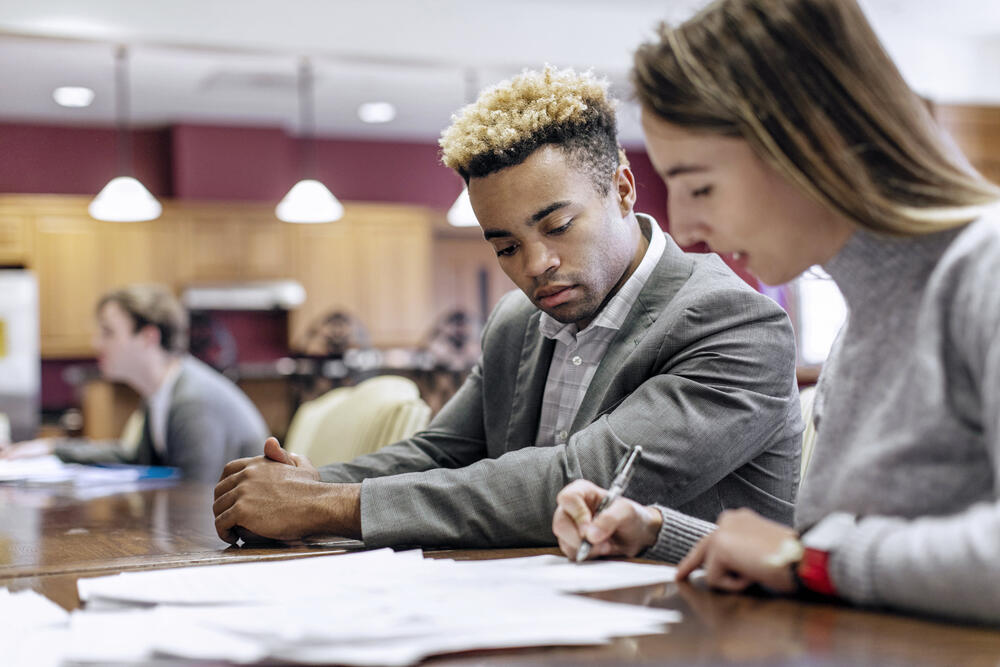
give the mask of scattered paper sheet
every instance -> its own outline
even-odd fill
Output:
[[[160,657],[253,663],[264,660],[284,660],[305,664],[410,665],[432,655],[458,651],[529,646],[602,644],[615,637],[658,633],[681,618],[677,611],[606,602],[569,594],[573,591],[595,591],[673,581],[673,567],[606,561],[577,564],[556,556],[476,561],[425,559],[420,551],[394,552],[388,549],[342,555],[273,562],[180,568],[78,580],[79,596],[91,607],[74,613],[67,628],[66,659],[85,663],[134,662]],[[138,605],[114,611],[92,611],[107,602]]]
[[[5,588],[0,589],[0,662],[11,667],[43,667],[61,664],[62,653],[57,642],[53,641],[54,636],[63,636],[69,614],[47,598],[33,591],[11,592]]]

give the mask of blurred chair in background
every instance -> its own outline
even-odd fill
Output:
[[[358,456],[376,451],[386,445],[409,437],[426,426],[430,417],[430,408],[420,397],[417,385],[409,379],[398,376],[386,375],[368,379],[353,387],[340,387],[300,406],[291,422],[284,445],[287,451],[307,456],[314,465],[321,466],[329,463],[350,461]]]

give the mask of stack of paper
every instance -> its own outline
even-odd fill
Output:
[[[571,594],[575,591],[591,591],[673,581],[674,567],[613,562],[595,562],[578,565],[556,556],[488,561],[425,560],[419,551],[397,553],[381,550],[329,557],[138,572],[78,581],[78,589],[86,610],[73,613],[67,626],[66,660],[102,663],[140,661],[159,656],[238,662],[269,660],[357,665],[408,665],[434,654],[481,649],[534,646],[601,644],[614,637],[658,633],[680,617],[675,611],[604,602]]]

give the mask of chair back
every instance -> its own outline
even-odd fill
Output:
[[[292,421],[286,440],[286,449],[292,453],[303,454],[316,466],[349,461],[359,456],[376,451],[386,445],[407,438],[426,426],[430,417],[430,408],[420,397],[418,388],[411,380],[398,376],[386,375],[372,378],[352,387],[337,388],[301,406]]]

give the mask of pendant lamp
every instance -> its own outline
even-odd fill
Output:
[[[316,170],[316,151],[313,137],[314,129],[314,104],[313,75],[311,65],[304,57],[299,66],[298,79],[298,102],[300,117],[301,146],[304,155],[303,164],[304,178],[294,185],[276,207],[275,213],[280,220],[292,223],[322,223],[335,221],[343,217],[344,209],[342,205],[326,186],[314,178]]]
[[[473,227],[479,225],[470,201],[467,187],[464,188],[445,216],[450,225],[457,227]],[[466,87],[466,104],[473,103],[478,93],[478,88],[475,71],[470,69],[466,73],[465,81]]]
[[[157,219],[162,214],[162,206],[142,184],[132,176],[132,159],[131,136],[129,129],[129,96],[127,62],[127,49],[122,46],[117,49],[115,59],[115,102],[117,129],[116,137],[120,175],[112,179],[98,194],[88,207],[89,215],[98,220],[116,222],[135,222]]]

